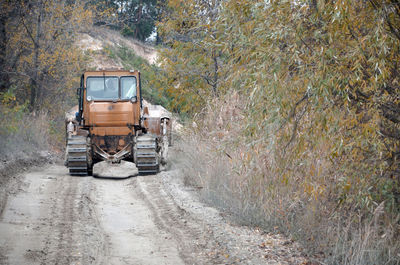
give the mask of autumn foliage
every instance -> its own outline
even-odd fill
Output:
[[[74,42],[79,31],[90,25],[92,15],[91,10],[86,8],[83,4],[75,3],[68,1],[2,1],[1,15],[1,42],[3,46],[1,58],[1,93],[13,93],[18,104],[27,104],[31,111],[39,111],[42,107],[51,108],[56,107],[57,103],[63,102],[71,93],[62,93],[75,85],[82,60],[80,51],[74,47]]]
[[[45,1],[39,0],[15,1],[5,0],[0,2],[0,128],[0,133],[2,146],[0,154],[10,157],[20,155],[20,151],[29,155],[33,152],[48,148],[47,141],[48,136],[54,136],[50,144],[62,144],[64,111],[75,101],[75,88],[79,86],[79,76],[84,66],[84,58],[82,52],[75,46],[79,32],[85,31],[92,23],[93,14],[84,1]]]
[[[208,197],[231,209],[246,220],[269,229],[275,226],[299,239],[312,250],[323,253],[321,259],[334,264],[395,264],[399,262],[400,148],[400,97],[399,71],[400,53],[400,2],[395,0],[367,1],[334,0],[275,1],[169,0],[169,12],[159,26],[164,33],[166,44],[160,62],[165,71],[162,89],[172,97],[171,108],[182,113],[188,113],[196,123],[187,139],[197,146],[191,161],[199,161],[199,173],[191,172],[193,180],[204,186]]]

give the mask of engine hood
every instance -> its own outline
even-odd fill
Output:
[[[138,125],[139,123],[139,114],[137,108],[136,103],[132,103],[128,101],[126,102],[92,102],[87,105],[88,109],[87,113],[88,117],[85,119],[85,123],[90,126],[97,127],[120,127]]]

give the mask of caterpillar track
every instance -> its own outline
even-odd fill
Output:
[[[75,135],[70,135],[67,140],[67,166],[69,170],[70,175],[83,176],[92,175],[92,171],[93,169],[90,162],[90,151],[87,142],[87,137]]]
[[[157,140],[155,136],[149,135],[141,135],[136,138],[135,152],[135,162],[140,175],[147,174],[158,174],[160,166],[159,162],[160,162],[159,156],[157,152]]]

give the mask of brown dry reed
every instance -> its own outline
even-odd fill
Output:
[[[319,144],[308,151],[309,155],[301,157],[300,163],[288,163],[289,156],[285,156],[282,151],[284,147],[276,139],[276,135],[269,134],[268,139],[246,135],[244,127],[249,125],[243,106],[243,102],[236,93],[225,98],[217,100],[209,105],[203,112],[195,117],[193,123],[188,126],[180,143],[183,154],[185,183],[199,188],[204,199],[211,204],[233,213],[239,223],[261,227],[267,231],[284,233],[301,243],[309,255],[315,257],[323,264],[400,264],[399,216],[385,207],[385,202],[373,204],[369,212],[360,206],[360,202],[356,200],[358,188],[349,189],[347,198],[340,197],[339,189],[342,185],[343,178],[337,170],[338,165],[328,159],[328,143],[322,139]],[[282,166],[290,167],[290,170],[281,170]],[[310,175],[310,170],[316,172]]]

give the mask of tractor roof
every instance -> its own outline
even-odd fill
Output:
[[[137,70],[127,70],[123,69],[119,68],[121,69],[102,69],[90,71],[85,71],[85,76],[92,75],[97,75],[95,76],[102,75],[110,75],[108,74],[114,75],[118,75],[116,76],[123,75],[135,75],[133,74],[140,72]]]

